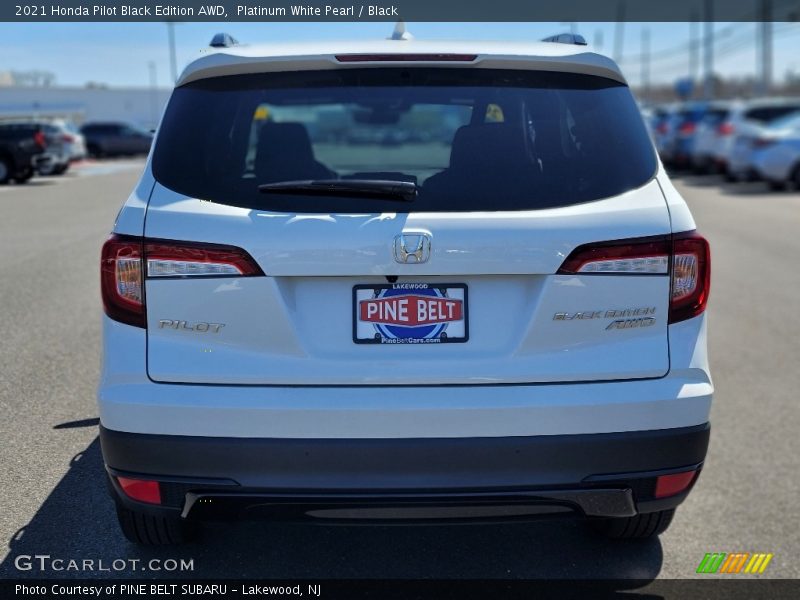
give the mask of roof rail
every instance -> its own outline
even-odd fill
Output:
[[[545,38],[541,41],[546,42],[550,42],[567,44],[578,45],[587,45],[585,38],[581,35],[573,33],[562,33]]]
[[[209,44],[210,47],[221,48],[231,47],[237,45],[238,45],[238,41],[230,35],[226,33],[216,33],[213,37]]]

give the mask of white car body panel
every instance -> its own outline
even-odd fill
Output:
[[[115,352],[105,352],[98,395],[101,423],[107,428],[125,432],[176,435],[266,438],[396,438],[493,437],[638,431],[698,425],[708,421],[713,388],[709,375],[705,344],[705,315],[670,326],[671,372],[665,377],[636,381],[550,385],[362,386],[262,386],[190,385],[155,383],[145,375],[146,332],[103,318],[105,347],[113,347]]]
[[[796,169],[800,168],[800,132],[795,132],[772,145],[762,150],[755,152],[753,158],[753,166],[764,179],[780,183],[789,181],[795,173]]]
[[[669,234],[669,210],[656,180],[641,188],[610,199],[557,209],[486,213],[432,213],[345,215],[284,214],[225,206],[182,197],[156,184],[148,210],[145,237],[237,244],[253,256],[268,277],[188,280],[148,280],[148,371],[153,380],[167,382],[263,384],[411,384],[563,382],[658,377],[669,369],[666,334],[669,284],[667,275],[650,277],[553,275],[575,247],[592,242]],[[352,343],[353,285],[386,283],[384,276],[400,276],[403,283],[466,283],[469,291],[469,343],[419,346],[365,346]],[[606,330],[615,318],[567,321],[553,319],[557,313],[605,312],[653,308],[654,326],[618,331]],[[423,264],[397,264],[392,255],[392,240],[404,231],[427,231],[432,239],[431,259]],[[162,319],[225,324],[218,333],[204,335],[162,326]]]

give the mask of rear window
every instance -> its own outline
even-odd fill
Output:
[[[162,185],[184,195],[231,205],[292,212],[381,212],[526,210],[571,205],[606,198],[641,186],[653,177],[657,163],[652,145],[628,86],[604,78],[575,74],[521,71],[409,68],[405,69],[362,69],[227,76],[193,82],[174,90],[161,125],[153,157],[153,174]],[[410,204],[375,198],[259,194],[260,184],[290,181],[350,178],[414,182],[419,194]]]
[[[747,119],[763,123],[769,123],[792,113],[800,109],[800,104],[795,105],[787,105],[755,108],[746,111],[745,115]]]

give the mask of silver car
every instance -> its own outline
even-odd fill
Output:
[[[729,102],[715,102],[709,105],[706,113],[696,128],[694,143],[691,152],[691,165],[694,171],[702,173],[715,172],[721,170],[722,164],[718,159],[719,150],[733,134],[733,128],[730,122],[730,118],[736,104]]]
[[[717,151],[718,160],[722,162],[726,176],[731,181],[759,179],[752,162],[753,152],[759,149],[760,142],[768,133],[770,124],[787,115],[800,110],[800,98],[765,98],[746,102],[732,110],[728,123],[732,134],[726,138]]]
[[[786,188],[788,183],[792,183],[796,189],[800,190],[800,112],[796,112],[775,122],[769,129],[771,134],[761,140],[760,148],[753,153],[752,163],[756,171],[769,185],[773,190],[782,190]]]

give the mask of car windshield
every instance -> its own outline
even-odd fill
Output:
[[[162,185],[188,196],[234,205],[297,212],[464,211],[524,210],[570,205],[610,197],[645,184],[656,171],[655,153],[628,86],[605,78],[565,73],[468,69],[387,68],[226,76],[193,82],[175,89],[161,125],[153,160],[154,175]],[[414,182],[420,190],[414,201],[402,207],[385,198],[259,193],[259,186],[272,183],[336,179]]]

